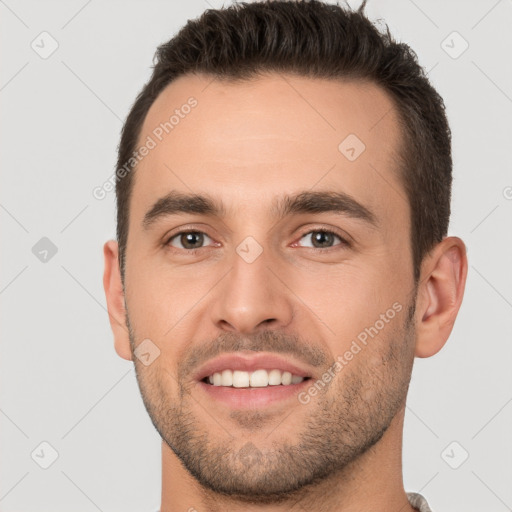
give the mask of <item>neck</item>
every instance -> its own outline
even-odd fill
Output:
[[[293,505],[299,504],[298,510],[314,510],[318,512],[361,512],[369,510],[378,510],[382,512],[413,512],[414,510],[409,503],[403,486],[402,467],[402,436],[405,405],[397,414],[381,439],[370,449],[343,470],[316,484],[304,487],[281,503],[255,504],[240,501],[231,497],[217,494],[201,486],[185,468],[166,443],[162,441],[162,501],[160,512],[218,512],[228,510],[232,512],[288,512]]]

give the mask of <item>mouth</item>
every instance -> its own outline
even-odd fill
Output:
[[[276,386],[288,386],[298,384],[312,377],[296,375],[288,371],[282,371],[278,369],[265,369],[261,368],[251,372],[238,370],[226,369],[222,371],[211,374],[203,378],[200,382],[214,386],[230,387],[235,388],[264,388]]]
[[[224,404],[231,408],[253,408],[268,406],[278,402],[282,403],[294,397],[308,385],[313,376],[312,371],[290,358],[284,358],[277,354],[246,352],[238,352],[223,355],[208,362],[200,368],[195,377],[200,389],[207,394],[209,401],[213,400]]]

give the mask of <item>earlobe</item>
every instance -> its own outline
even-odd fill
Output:
[[[463,241],[457,237],[447,237],[437,246],[429,256],[423,267],[424,274],[420,278],[420,286],[417,309],[419,318],[416,328],[417,337],[415,355],[417,357],[429,357],[436,354],[445,344],[451,332],[463,298],[467,273],[467,260],[466,247]]]
[[[104,243],[104,271],[103,282],[106,298],[110,324],[113,332],[115,349],[118,355],[124,359],[128,360],[132,360],[132,354],[130,344],[128,328],[126,324],[126,314],[124,294],[119,265],[118,254],[118,245],[116,241],[111,240]]]

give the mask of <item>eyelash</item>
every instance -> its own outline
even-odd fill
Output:
[[[336,247],[344,247],[348,248],[351,247],[351,243],[334,231],[321,228],[317,229],[313,229],[305,232],[301,234],[299,240],[305,236],[310,234],[317,233],[332,234],[340,240],[340,244],[325,248],[306,247],[306,248],[315,250],[325,252],[336,249]],[[184,251],[188,254],[194,254],[202,249],[204,249],[207,247],[203,247],[191,249],[183,249],[174,247],[170,245],[171,241],[176,238],[182,235],[192,233],[197,233],[205,235],[211,239],[206,233],[198,230],[183,230],[185,231],[180,231],[174,234],[168,238],[164,245],[167,247],[171,247],[171,249],[180,251]]]

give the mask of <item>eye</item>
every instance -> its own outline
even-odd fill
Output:
[[[182,231],[172,236],[166,243],[166,245],[169,245],[175,248],[182,249],[189,251],[202,248],[203,242],[204,244],[205,237],[211,241],[210,237],[204,233],[199,231]],[[180,244],[177,246],[174,244],[176,243]]]
[[[301,239],[309,237],[311,240],[311,245],[305,247],[309,247],[317,249],[327,249],[333,246],[334,239],[338,239],[342,243],[334,245],[350,246],[349,242],[334,232],[322,229],[310,231],[304,234]]]

